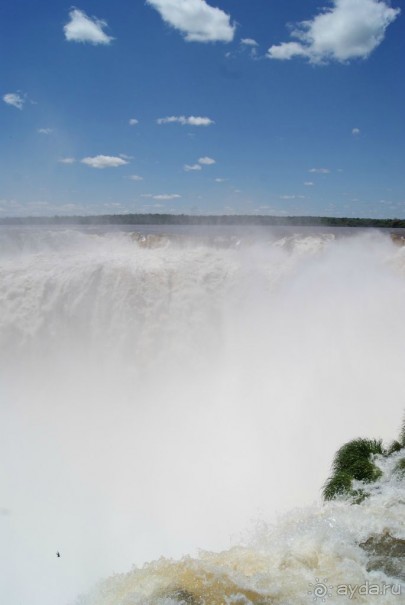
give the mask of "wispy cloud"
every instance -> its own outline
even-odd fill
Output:
[[[53,130],[52,128],[41,128],[36,131],[40,134],[47,135],[52,134]]]
[[[226,42],[230,42],[234,39],[235,27],[231,22],[230,16],[220,9],[209,5],[205,0],[146,0],[148,4],[157,10],[165,22],[181,32],[187,41],[202,42],[213,42],[217,41]]]
[[[92,157],[86,157],[81,160],[82,163],[94,168],[98,169],[113,168],[119,167],[128,164],[128,161],[120,157],[114,156],[99,155]]]
[[[398,8],[392,8],[385,0],[332,0],[332,7],[324,9],[312,19],[297,24],[296,28],[292,30],[291,35],[295,40],[271,46],[267,54],[268,58],[286,60],[299,56],[306,58],[312,63],[327,63],[333,60],[343,62],[358,58],[365,59],[383,41],[387,27],[396,19],[400,12]]]
[[[142,205],[142,210],[144,211],[148,211],[152,208],[157,208],[157,209],[166,207],[162,204],[156,203],[154,204],[146,204]],[[173,210],[166,210],[166,212],[170,212]]]
[[[257,47],[258,45],[258,44],[254,39],[250,38],[244,38],[239,42],[243,45],[253,47]]]
[[[95,45],[107,45],[114,39],[103,31],[107,26],[106,21],[93,17],[89,17],[85,12],[75,8],[73,8],[69,13],[70,20],[64,27],[65,38],[69,41],[84,43],[89,43]]]
[[[218,178],[213,179],[216,181],[214,182],[221,183],[225,182],[229,179],[223,178],[218,177]]]
[[[352,130],[352,134],[353,136],[357,136],[360,135],[360,131],[361,132],[359,128],[353,128]]]
[[[160,194],[152,196],[154,197],[152,198],[156,200],[167,201],[181,198],[181,195],[177,194]]]
[[[189,165],[191,164],[185,164],[183,168],[186,171],[201,171],[203,166],[208,166],[216,163],[216,162],[213,158],[206,156],[202,157],[200,157],[196,163]]]
[[[8,93],[3,96],[3,101],[7,104],[15,107],[18,109],[22,110],[25,102],[25,100],[20,94],[16,93]]]
[[[60,163],[67,164],[72,164],[76,162],[75,158],[71,157],[66,157],[65,158],[61,158],[57,161]]]
[[[329,174],[331,172],[330,169],[326,168],[312,168],[308,171],[311,173],[325,174]]]
[[[195,116],[188,116],[190,117],[182,116],[167,116],[169,117],[161,118],[157,119],[157,123],[160,125],[173,123],[177,123],[182,125],[197,126],[208,126],[214,124],[213,120],[207,117]]]
[[[256,60],[258,52],[257,50],[259,45],[258,44],[255,39],[249,38],[245,38],[241,39],[240,44],[242,50],[248,50],[251,58]]]
[[[130,126],[134,126],[138,124],[139,122],[140,121],[135,118],[130,118],[129,120],[129,124]]]
[[[304,181],[304,185],[310,187],[314,185],[314,182],[310,181],[306,181],[305,183]]]
[[[131,175],[128,177],[130,180],[137,181],[142,181],[143,179],[143,177],[139,175],[137,175],[133,174],[135,175]]]
[[[177,194],[155,194],[157,195],[151,194],[142,194],[140,197],[153,199],[157,201],[168,201],[177,199],[181,198],[181,195]]]
[[[9,212],[10,214],[14,215],[18,213],[22,207],[22,205],[18,202],[14,200],[4,199],[0,199],[0,212],[3,213]]]
[[[215,159],[212,158],[207,156],[203,156],[205,157],[200,157],[198,160],[199,164],[206,165],[211,165],[216,163]]]

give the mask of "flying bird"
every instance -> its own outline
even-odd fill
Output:
[[[59,558],[61,556],[59,551],[57,551],[56,554],[57,557]]]

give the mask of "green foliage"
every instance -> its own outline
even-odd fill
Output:
[[[405,416],[403,422],[401,432],[399,440],[403,448],[404,446],[405,448]]]
[[[371,483],[377,480],[383,474],[374,462],[374,457],[377,455],[386,457],[403,450],[405,446],[405,419],[404,419],[399,440],[392,442],[388,448],[384,448],[381,440],[359,438],[351,441],[341,447],[336,454],[332,466],[332,474],[326,482],[323,488],[323,496],[326,501],[344,495],[351,498],[353,503],[360,503],[368,496],[364,489],[353,489],[353,481],[360,481],[364,483]],[[394,473],[405,477],[405,457],[399,459],[394,469]]]
[[[382,474],[381,470],[370,460],[364,460],[359,460],[351,465],[350,470],[352,474],[353,479],[367,483],[373,482],[377,480]]]
[[[400,476],[401,477],[405,477],[405,457],[399,459],[394,468],[394,472],[395,474]]]
[[[384,451],[381,440],[374,440],[359,438],[344,445],[338,450],[333,463],[333,468],[336,472],[343,471],[352,472],[351,469],[354,468],[359,461],[369,461],[371,456],[377,454],[384,455]],[[363,478],[359,477],[359,481]]]
[[[352,483],[352,477],[349,473],[343,472],[335,472],[327,481],[323,489],[323,496],[325,500],[331,500],[339,496],[349,493],[351,489]]]
[[[390,455],[397,452],[401,450],[403,446],[402,445],[400,442],[395,440],[390,445],[387,451],[387,454]]]
[[[195,215],[173,214],[144,213],[142,214],[128,214],[85,216],[71,216],[35,217],[8,217],[0,218],[0,225],[20,225],[24,224],[37,225],[64,225],[68,224],[85,225],[107,225],[111,224],[122,225],[155,225],[247,225],[280,226],[350,227],[373,228],[405,228],[405,219],[379,219],[344,217],[298,216],[282,217],[278,216],[258,215]]]
[[[373,456],[378,455],[387,455],[380,440],[373,440],[358,438],[342,446],[336,454],[333,463],[333,474],[327,481],[323,489],[323,495],[325,500],[330,500],[340,495],[345,495],[352,496],[357,503],[363,500],[365,496],[361,490],[352,490],[352,484],[353,480],[361,481],[368,483],[375,481],[381,476],[381,470],[373,463]]]

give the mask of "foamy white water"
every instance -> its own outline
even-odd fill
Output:
[[[357,580],[367,577],[365,555],[354,543],[385,527],[398,537],[403,504],[399,501],[396,483],[355,509],[339,502],[319,509],[320,490],[329,472],[333,454],[342,443],[356,436],[395,438],[403,412],[403,367],[405,356],[405,250],[376,232],[336,240],[332,235],[295,236],[221,240],[135,237],[129,233],[88,233],[75,230],[28,229],[0,231],[0,334],[1,384],[0,450],[2,469],[0,566],[6,572],[0,583],[0,603],[45,605],[71,603],[101,578],[160,557],[180,557],[201,548],[212,551],[227,548],[256,519],[271,521],[293,507],[313,507],[292,513],[266,542],[267,529],[246,546],[221,555],[206,555],[191,566],[227,567],[239,576],[234,585],[243,588],[251,564],[253,583],[261,576],[263,589],[262,603],[308,603],[308,595],[296,596],[318,574],[339,581],[356,561]],[[116,581],[108,601],[94,596],[99,604],[174,602],[163,592],[181,572],[171,565],[167,585],[149,575],[141,589],[135,574]],[[206,603],[248,603],[211,594]],[[387,595],[380,603],[398,602],[398,597]],[[282,571],[293,566],[292,578]],[[389,516],[385,499],[390,498]]]

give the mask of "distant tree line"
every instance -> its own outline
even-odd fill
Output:
[[[257,226],[311,226],[334,227],[387,228],[405,228],[405,219],[388,219],[357,218],[341,217],[296,216],[286,217],[261,215],[207,215],[203,216],[179,214],[150,214],[126,214],[83,216],[24,217],[8,217],[0,219],[0,225],[219,225],[242,226],[246,225]]]

